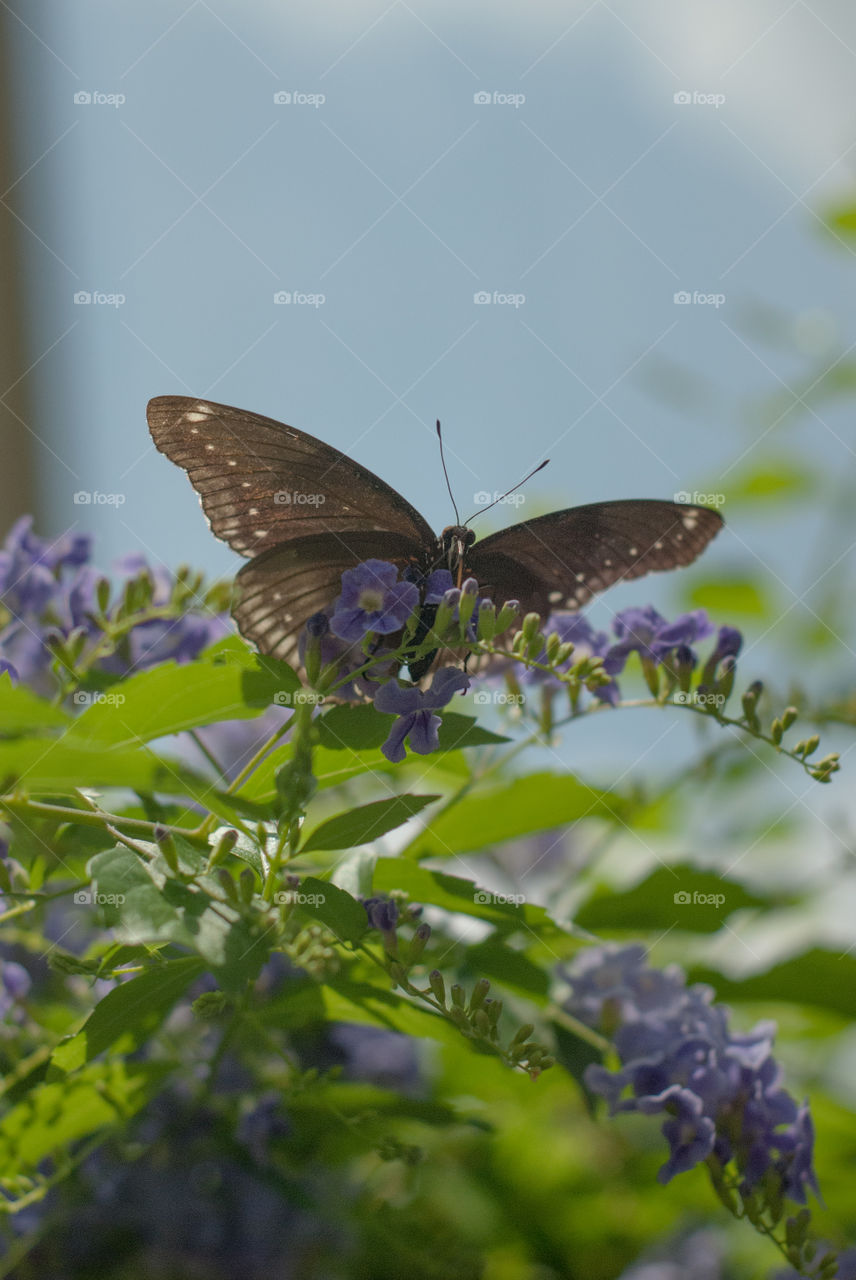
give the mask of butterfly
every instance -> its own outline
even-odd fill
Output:
[[[574,610],[615,583],[692,563],[724,524],[713,509],[647,498],[596,503],[562,510],[521,522],[479,540],[467,524],[450,525],[437,537],[423,517],[403,496],[346,454],[300,430],[246,410],[184,396],[160,396],[148,402],[147,419],[155,446],[188,473],[215,535],[248,560],[237,575],[233,615],[242,635],[263,653],[295,664],[304,623],[315,613],[328,611],[341,590],[341,573],[372,557],[393,563],[412,578],[447,567],[457,579],[475,577],[481,594],[499,606],[509,599],[520,601],[522,613]],[[433,662],[433,655],[410,666],[412,679],[420,679]]]

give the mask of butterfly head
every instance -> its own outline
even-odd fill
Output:
[[[465,526],[457,525],[444,528],[440,536],[440,546],[445,566],[454,574],[463,563],[466,551],[477,540],[474,532]]]

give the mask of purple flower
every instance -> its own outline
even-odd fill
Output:
[[[342,574],[342,592],[335,604],[330,626],[335,635],[352,643],[358,642],[369,632],[387,634],[400,630],[419,603],[419,590],[412,582],[398,582],[398,569],[390,563],[376,559],[371,559]]]
[[[424,584],[425,591],[424,604],[439,604],[447,591],[456,588],[451,572],[447,569],[439,569],[431,572],[426,578]]]
[[[623,610],[614,617],[613,629],[619,643],[612,645],[605,656],[604,666],[609,674],[614,675],[622,671],[630,652],[638,652],[642,661],[655,665],[663,661],[670,652],[681,646],[684,653],[689,646],[712,633],[713,627],[703,609],[682,615],[672,623],[668,623],[651,605],[642,608],[634,607]]]
[[[702,1100],[689,1090],[673,1084],[657,1097],[641,1097],[636,1108],[644,1115],[666,1110],[671,1116],[662,1126],[662,1131],[670,1146],[670,1158],[658,1171],[658,1181],[666,1185],[677,1173],[688,1171],[707,1158],[713,1148],[715,1129],[713,1121],[703,1113]]]
[[[456,692],[464,692],[470,685],[465,672],[449,667],[440,670],[434,675],[431,687],[424,691],[414,686],[405,687],[392,680],[382,686],[375,695],[374,704],[378,711],[398,716],[381,750],[387,759],[397,764],[405,758],[404,740],[409,736],[411,751],[426,755],[439,747],[438,730],[442,719],[431,712],[444,708]]]
[[[621,1065],[617,1072],[592,1064],[584,1075],[589,1088],[607,1099],[611,1112],[667,1113],[662,1130],[670,1145],[670,1157],[657,1176],[664,1182],[713,1155],[724,1165],[735,1163],[746,1194],[775,1178],[781,1194],[804,1205],[808,1188],[819,1195],[813,1167],[813,1128],[807,1106],[800,1108],[781,1086],[781,1071],[772,1055],[775,1024],[766,1021],[745,1034],[730,1031],[728,1009],[713,1003],[713,990],[700,984],[687,988],[683,973],[675,966],[664,971],[647,968],[643,948],[605,946],[582,954],[564,972],[573,989],[567,1011],[612,1039]]]
[[[394,932],[398,920],[399,912],[396,902],[382,897],[374,897],[363,900],[363,904],[366,910],[370,927],[383,933]]]

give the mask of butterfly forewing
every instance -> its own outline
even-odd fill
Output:
[[[476,543],[467,555],[467,570],[479,582],[481,589],[498,603],[511,598],[520,600],[523,611],[536,611],[544,615],[556,609],[577,609],[595,595],[620,581],[630,580],[651,572],[669,570],[692,562],[722,526],[722,518],[713,510],[656,500],[628,500],[583,506],[553,513],[507,528]]]
[[[391,487],[339,450],[305,433],[265,417],[218,403],[181,396],[162,396],[149,401],[147,413],[150,432],[158,449],[187,471],[215,534],[244,556],[253,556],[293,538],[335,532],[346,540],[351,533],[384,531],[425,544],[434,542],[434,535],[422,516]]]

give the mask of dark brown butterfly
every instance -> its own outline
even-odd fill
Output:
[[[341,591],[341,572],[373,557],[425,574],[440,566],[478,581],[481,594],[500,605],[507,599],[519,600],[523,612],[574,609],[617,582],[692,563],[722,526],[722,517],[709,508],[642,499],[597,503],[559,511],[517,524],[476,542],[475,534],[464,525],[449,526],[437,538],[423,517],[396,491],[341,451],[289,426],[245,410],[183,396],[162,396],[150,400],[146,414],[155,446],[187,471],[215,535],[250,560],[237,574],[237,602],[233,611],[240,632],[263,653],[294,663],[301,631],[311,614],[327,610]],[[423,664],[411,674],[417,679],[427,669]]]

